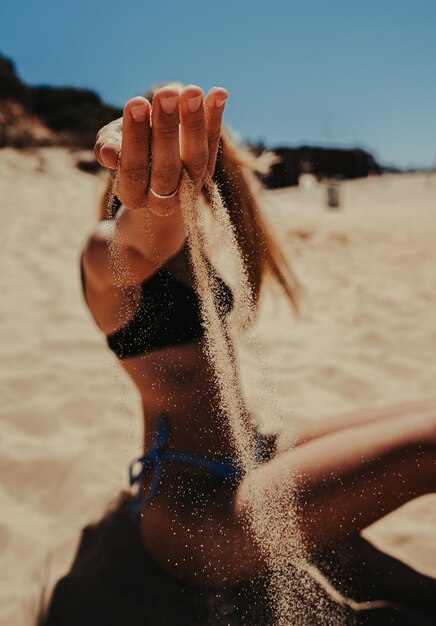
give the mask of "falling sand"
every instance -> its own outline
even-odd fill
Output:
[[[259,546],[269,567],[270,573],[269,595],[275,617],[274,622],[281,625],[338,624],[345,623],[342,608],[344,600],[338,596],[334,603],[332,595],[325,592],[326,584],[320,586],[320,573],[317,582],[312,574],[314,570],[305,557],[304,545],[299,535],[293,503],[293,485],[291,475],[287,487],[269,498],[267,486],[257,479],[251,492],[252,503],[250,524],[254,540]],[[249,421],[243,400],[238,372],[226,319],[222,319],[217,308],[219,297],[207,258],[206,242],[207,234],[204,206],[195,194],[189,179],[185,173],[181,183],[181,202],[196,286],[201,302],[208,356],[214,368],[223,411],[227,418],[229,430],[244,474],[253,473],[259,463],[255,451],[254,430]],[[221,239],[236,275],[235,306],[232,322],[239,329],[246,328],[254,316],[254,306],[247,274],[229,217],[216,185],[209,179],[206,184],[213,217]],[[256,355],[258,364],[262,362],[261,355]]]

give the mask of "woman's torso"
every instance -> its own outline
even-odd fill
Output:
[[[109,347],[116,353],[123,368],[132,379],[141,397],[144,419],[144,448],[148,447],[153,436],[157,414],[164,412],[168,414],[170,423],[170,434],[169,447],[209,458],[234,457],[234,450],[225,427],[219,405],[219,395],[214,373],[207,355],[199,301],[196,291],[190,265],[188,249],[186,245],[148,280],[139,285],[105,292],[94,290],[82,272],[85,299],[97,323],[106,335]],[[219,306],[224,317],[232,308],[232,296],[230,290],[210,265],[218,286]]]

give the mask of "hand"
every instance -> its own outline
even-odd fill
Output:
[[[204,102],[202,89],[192,84],[179,91],[171,86],[163,87],[156,92],[152,106],[144,97],[135,97],[128,101],[123,112],[123,118],[110,123],[99,131],[94,151],[97,161],[106,168],[115,169],[119,161],[119,173],[117,181],[116,194],[125,207],[132,209],[147,208],[157,215],[169,215],[180,203],[179,193],[164,199],[156,197],[153,192],[159,195],[172,195],[178,188],[183,167],[185,168],[196,190],[200,193],[207,173],[213,175],[219,143],[224,105],[228,94],[225,89],[215,87],[210,90]]]

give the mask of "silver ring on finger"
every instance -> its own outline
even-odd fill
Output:
[[[161,194],[155,191],[151,186],[150,184],[149,189],[149,190],[152,194],[155,197],[159,199],[169,199],[174,197],[178,192],[180,186],[179,182],[176,188],[173,192],[172,192],[168,194]]]

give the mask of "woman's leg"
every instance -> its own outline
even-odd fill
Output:
[[[333,432],[391,418],[401,418],[406,415],[411,420],[421,420],[424,414],[436,414],[436,400],[428,400],[426,401],[418,401],[367,410],[359,410],[336,415],[330,415],[314,419],[298,419],[292,420],[292,426],[289,431],[281,434],[278,439],[277,446],[279,452],[284,452],[292,447],[297,446]]]
[[[352,536],[376,520],[414,498],[436,489],[436,444],[435,423],[436,411],[424,412],[412,420],[407,413],[326,434],[279,455],[244,478],[239,488],[236,500],[236,509],[242,515],[251,513],[253,499],[261,496],[264,502],[278,501],[283,508],[294,499],[297,503],[299,529],[310,548],[315,551],[325,549]]]
[[[198,497],[198,504],[178,502],[171,487],[166,494],[163,488],[154,502],[144,510],[140,525],[143,540],[148,552],[162,569],[193,583],[216,585],[250,579],[266,570],[266,561],[250,531],[250,517],[260,497],[267,515],[271,513],[271,525],[281,521],[274,517],[278,502],[282,511],[290,511],[295,504],[298,528],[309,549],[316,554],[354,537],[363,528],[409,500],[435,489],[436,436],[434,415],[429,414],[411,421],[408,415],[374,422],[328,434],[281,454],[244,477],[233,499],[229,491],[219,491],[220,497]]]

